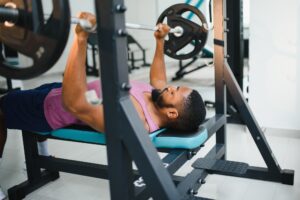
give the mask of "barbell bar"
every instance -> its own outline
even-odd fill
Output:
[[[96,25],[93,26],[88,20],[72,17],[71,20],[71,24],[79,24],[85,31],[90,32],[96,32],[97,27],[96,26]],[[126,28],[131,29],[144,30],[151,31],[155,31],[159,30],[158,26],[153,27],[145,25],[138,24],[132,23],[127,23],[125,24]],[[171,28],[169,32],[170,33],[174,34],[174,36],[179,37],[183,36],[184,30],[181,26],[176,26],[175,28]]]

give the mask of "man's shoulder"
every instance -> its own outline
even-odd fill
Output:
[[[150,84],[150,83],[144,81],[134,80],[130,80],[130,84],[133,85],[140,85],[152,87]]]
[[[134,91],[138,91],[143,92],[147,91],[148,92],[152,90],[153,88],[149,83],[141,81],[131,80],[133,81],[130,81],[131,88],[131,92]]]

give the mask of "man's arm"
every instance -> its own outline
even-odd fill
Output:
[[[155,53],[151,67],[150,72],[150,83],[153,87],[158,89],[162,89],[166,86],[167,82],[166,71],[164,56],[164,40],[170,29],[167,25],[163,24],[159,24],[158,26],[159,30],[154,33],[154,35],[156,39],[156,48]]]
[[[78,25],[77,25],[75,30],[76,34],[75,33],[74,41],[69,54],[64,75],[63,79],[62,96],[63,104],[66,109],[77,118],[93,128],[101,132],[104,132],[104,124],[103,105],[91,105],[86,99],[85,94],[87,90],[86,75],[86,64],[85,66],[86,58],[86,54],[88,34]],[[86,13],[81,13],[79,17],[89,20],[93,23],[96,21],[94,16],[90,14]]]

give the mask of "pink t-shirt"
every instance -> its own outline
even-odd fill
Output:
[[[51,128],[56,129],[62,128],[70,125],[77,124],[85,124],[79,120],[72,115],[63,108],[61,94],[62,96],[62,88],[57,88],[52,90],[51,90],[44,100],[44,109],[45,117],[47,121]],[[131,95],[138,101],[144,112],[145,117],[151,132],[155,131],[155,130],[159,129],[158,125],[153,121],[147,108],[143,93],[146,92],[151,92],[152,88],[151,85],[144,83],[136,81],[130,81],[132,87],[130,91],[130,95]],[[88,90],[95,90],[99,98],[102,98],[102,94],[99,80],[88,83]]]

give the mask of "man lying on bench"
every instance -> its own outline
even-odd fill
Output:
[[[85,124],[100,132],[105,132],[104,122],[103,105],[101,104],[94,105],[88,102],[85,95],[87,91],[96,91],[98,98],[101,98],[101,86],[99,80],[91,82],[87,84],[85,71],[86,53],[88,34],[78,24],[75,29],[75,36],[68,59],[63,79],[63,84],[59,83],[52,83],[43,85],[34,89],[21,91],[12,91],[1,98],[0,103],[0,159],[1,159],[6,139],[7,128],[25,130],[36,132],[47,132],[74,124]],[[168,86],[167,82],[164,58],[164,39],[170,29],[167,25],[159,24],[159,30],[154,33],[156,40],[156,49],[150,72],[150,84],[133,81],[130,82],[132,87],[130,91],[130,96],[133,104],[145,128],[149,133],[163,127],[186,131],[190,131],[198,128],[201,123],[205,118],[206,113],[204,104],[200,94],[196,91],[184,86],[180,87]],[[88,13],[81,13],[79,17],[87,19],[96,24],[95,16]]]

